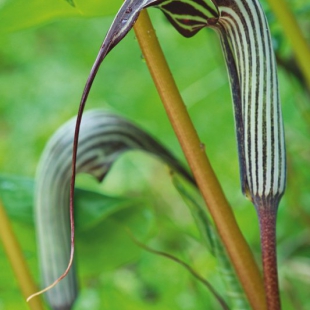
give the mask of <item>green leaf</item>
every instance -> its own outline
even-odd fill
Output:
[[[116,13],[121,3],[121,0],[106,0],[102,1],[92,0],[87,1],[77,0],[74,2],[75,6],[70,6],[62,0],[30,0],[26,2],[22,0],[11,0],[4,3],[0,8],[0,33],[5,33],[20,30],[53,21],[60,18],[79,16],[83,17],[102,16],[107,16]],[[71,4],[72,0],[66,0]]]
[[[181,182],[175,175],[173,178],[173,182],[176,188],[188,206],[199,229],[201,234],[202,240],[211,252],[216,257],[218,264],[218,268],[221,276],[226,288],[226,294],[230,301],[231,307],[232,310],[243,309],[250,309],[249,305],[241,286],[224,247],[213,225],[209,219],[205,208],[194,196]]]
[[[134,199],[125,198],[121,197],[113,197],[90,191],[81,189],[77,189],[75,193],[76,207],[75,205],[76,211],[75,215],[76,217],[76,226],[79,231],[83,231],[91,228],[105,219],[114,213],[137,204]]]
[[[133,207],[124,209],[110,216],[90,229],[82,232],[77,230],[76,246],[77,248],[78,261],[82,262],[79,266],[79,276],[96,276],[104,271],[110,270],[116,267],[134,260],[141,253],[142,249],[135,244],[132,239],[128,236],[127,229],[144,240],[149,237],[153,226],[153,217],[151,213],[145,206],[140,204]]]
[[[32,179],[6,175],[0,175],[0,197],[3,203],[10,218],[30,224],[34,225],[33,214],[33,204],[34,182]]]
[[[172,179],[174,185],[185,202],[187,206],[189,206],[190,211],[196,223],[198,229],[200,233],[202,239],[204,243],[207,247],[210,252],[214,255],[215,243],[214,245],[212,226],[205,209],[200,205],[202,204],[197,202],[196,198],[194,198],[194,192],[193,194],[187,186],[187,189],[175,175]]]
[[[72,6],[75,7],[75,4],[73,0],[64,0],[67,2]]]
[[[148,236],[152,227],[153,217],[146,203],[136,199],[132,199],[124,197],[113,197],[90,191],[81,189],[76,189],[76,224],[78,255],[84,265],[80,268],[83,275],[88,275],[118,266],[135,258],[141,251],[127,235],[125,228],[129,228],[135,234],[139,235],[139,238],[144,239]],[[5,175],[0,175],[0,197],[10,218],[21,223],[27,224],[29,229],[34,233],[33,206],[34,180],[28,178]],[[96,256],[96,260],[92,259]]]
[[[132,199],[124,197],[114,197],[91,191],[82,189],[76,189],[76,212],[75,220],[77,232],[85,233],[85,230],[90,230],[94,227],[100,224],[107,218],[113,214],[127,208],[131,208],[138,205],[141,205],[141,199],[139,203],[136,199]],[[0,175],[0,197],[10,218],[25,223],[34,225],[34,214],[33,210],[34,192],[34,181],[29,178],[5,175]],[[124,225],[127,223],[124,220]]]

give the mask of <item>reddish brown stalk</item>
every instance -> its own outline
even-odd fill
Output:
[[[262,258],[264,273],[264,281],[266,293],[267,305],[268,310],[280,310],[281,308],[278,280],[277,264],[276,245],[276,220],[277,210],[273,208],[260,207],[258,210],[258,214],[260,223],[261,245],[262,251]]]

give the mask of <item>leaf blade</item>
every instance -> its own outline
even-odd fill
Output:
[[[207,248],[216,257],[218,265],[218,270],[226,289],[225,293],[230,302],[231,310],[245,309],[250,310],[250,307],[239,281],[233,268],[227,253],[213,225],[206,212],[206,208],[194,198],[194,194],[187,189],[177,177],[173,177],[173,184],[189,208],[200,232],[202,241]]]

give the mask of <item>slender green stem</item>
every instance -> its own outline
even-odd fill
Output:
[[[300,68],[303,73],[305,77],[307,82],[308,88],[310,88],[310,67],[309,63],[310,55],[310,50],[308,45],[298,25],[296,20],[292,14],[285,0],[268,0],[269,4],[280,23],[282,27],[285,34],[290,42]]]
[[[26,263],[24,259],[22,251],[15,236],[9,220],[7,216],[1,201],[0,202],[0,238],[3,244],[5,251],[10,262],[23,295],[26,299],[32,293],[37,291],[37,288],[32,279],[30,272]],[[32,310],[43,310],[44,308],[40,298],[30,300],[29,305]]]
[[[146,11],[142,11],[134,28],[140,47],[169,118],[171,123],[178,138],[184,153],[217,228],[220,236],[225,246],[246,294],[253,309],[266,309],[265,294],[262,278],[252,253],[237,224],[231,208],[224,194],[205,153],[204,145],[201,142],[195,130],[168,66],[155,34],[153,27]]]

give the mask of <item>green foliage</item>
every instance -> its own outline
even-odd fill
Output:
[[[107,0],[102,1],[92,0],[86,2],[82,0],[75,0],[74,2],[71,0],[47,0],[43,2],[39,0],[33,0],[27,1],[27,5],[21,0],[14,0],[5,2],[0,4],[0,33],[10,32],[46,23],[56,19],[80,16],[84,17],[105,16],[110,15],[115,13],[122,2],[118,0],[109,1]]]
[[[0,171],[9,175],[23,175],[31,178],[15,185],[14,199],[4,201],[34,277],[38,280],[35,240],[30,212],[32,196],[30,192],[39,156],[47,139],[64,121],[76,114],[81,92],[93,61],[112,18],[122,1],[75,1],[75,9],[63,0],[28,1],[26,6],[21,0],[2,1],[0,9],[0,136]],[[145,214],[145,206],[125,207],[107,218],[100,212],[98,221],[89,213],[89,226],[77,235],[77,253],[78,267],[81,274],[81,294],[75,309],[159,309],[212,309],[212,297],[184,271],[174,263],[145,252],[135,246],[127,235],[121,232],[120,223],[127,219],[129,227],[140,229],[136,223],[150,218],[150,226],[140,226],[146,237],[153,236],[149,231],[155,216],[157,237],[148,241],[157,248],[179,254],[221,291],[225,289],[216,275],[216,262],[200,243],[199,236],[190,215],[167,180],[167,171],[140,154],[131,154],[120,160],[100,189],[111,195],[127,193],[132,197],[149,195],[156,210]],[[260,255],[258,244],[258,226],[254,209],[243,198],[240,191],[230,98],[227,77],[220,49],[214,34],[209,31],[203,31],[190,40],[182,38],[167,23],[159,12],[152,10],[152,18],[169,63],[195,125],[228,198],[233,206],[240,226],[258,259]],[[309,134],[310,114],[309,99],[297,80],[280,67],[280,85],[286,134],[289,167],[287,192],[280,206],[277,230],[279,246],[278,255],[284,309],[309,309],[308,289],[309,243],[307,238],[310,220],[309,208],[310,160]],[[158,138],[183,160],[180,150],[159,100],[132,32],[107,59],[96,79],[88,104],[88,108],[101,107],[115,111],[133,120]],[[4,253],[0,246],[1,289],[0,309],[28,309],[21,295]],[[297,17],[305,33],[309,33],[309,15],[299,8],[306,7],[307,1],[298,1]],[[108,17],[86,19],[81,17],[102,16]],[[21,204],[30,211],[22,213]],[[274,20],[274,29],[279,32],[279,27]],[[285,53],[291,55],[287,43]],[[19,29],[23,31],[7,33]]]
[[[250,307],[242,289],[238,279],[233,269],[229,258],[211,221],[208,217],[205,206],[195,198],[194,194],[189,192],[177,178],[173,178],[173,182],[180,194],[186,202],[198,227],[203,241],[211,252],[217,259],[219,272],[225,285],[225,294],[230,303],[232,310],[243,309],[250,309]]]
[[[74,1],[72,0],[64,0],[66,1],[71,5],[74,7],[75,5]]]
[[[90,229],[111,215],[122,210],[133,206],[137,206],[142,204],[141,200],[125,198],[126,197],[115,197],[109,196],[92,191],[77,188],[75,194],[77,202],[76,205],[76,218],[75,220],[78,232],[82,232]],[[7,206],[6,210],[9,216],[14,220],[21,221],[28,224],[34,225],[33,215],[34,185],[34,181],[31,179],[7,175],[0,175],[0,188],[1,198],[5,206]]]
[[[129,229],[138,234],[140,237],[147,236],[152,226],[152,215],[148,210],[147,203],[143,199],[120,197],[114,197],[87,190],[76,189],[76,207],[75,218],[76,232],[81,235],[80,240],[82,245],[81,253],[85,252],[89,259],[93,259],[97,252],[96,243],[111,246],[110,254],[113,249],[113,244],[119,243],[125,248],[123,255],[113,255],[113,259],[103,266],[108,269],[130,260],[135,255],[130,251],[125,250],[127,246],[117,238],[128,241],[130,239],[126,236],[125,229]],[[12,220],[27,224],[34,230],[33,212],[34,188],[34,181],[30,179],[6,175],[0,175],[0,197],[6,207],[6,211]],[[98,235],[103,237],[95,240],[91,236]],[[83,246],[89,248],[86,252]],[[93,266],[97,264],[91,264],[88,266]],[[94,252],[92,256],[88,254]],[[101,266],[103,262],[99,260]]]

